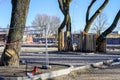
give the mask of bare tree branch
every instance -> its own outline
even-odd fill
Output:
[[[63,14],[65,14],[64,11],[63,1],[62,0],[58,0],[60,10],[61,10]]]
[[[89,20],[89,16],[90,10],[92,6],[95,2],[97,0],[92,0],[89,6],[88,7],[86,14],[86,25],[88,21]]]
[[[92,30],[96,32],[97,34],[101,35],[100,34],[103,29],[105,29],[105,28],[107,25],[107,19],[105,14],[101,13],[100,13],[96,19],[93,25],[93,26]],[[100,33],[98,33],[98,32],[99,32]]]
[[[89,30],[91,25],[95,19],[101,12],[105,7],[109,1],[110,0],[105,0],[104,2],[98,9],[95,13],[88,21],[84,29],[84,32],[87,33],[88,33]]]

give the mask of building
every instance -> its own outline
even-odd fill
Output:
[[[118,45],[120,45],[120,31],[115,31],[111,33],[106,37],[107,39],[107,44]]]

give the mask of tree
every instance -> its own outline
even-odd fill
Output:
[[[60,27],[58,28],[58,49],[60,51],[64,50],[64,33],[62,32],[63,29],[66,26],[66,37],[67,37],[67,41],[66,42],[69,43],[68,45],[67,45],[68,47],[67,48],[69,50],[71,46],[70,44],[72,43],[69,40],[71,38],[71,18],[70,18],[70,14],[69,14],[69,7],[72,0],[58,0],[58,3],[59,3],[59,7],[64,16],[64,19],[61,25],[60,25]],[[70,43],[69,42],[70,42]]]
[[[100,13],[93,24],[93,26],[92,30],[95,31],[99,36],[104,29],[105,31],[105,29],[107,25],[107,18],[105,14],[101,13]]]
[[[44,33],[43,31],[45,27],[46,27],[48,31],[48,35],[50,35],[57,34],[57,30],[59,25],[60,25],[60,18],[55,16],[49,16],[45,14],[38,14],[35,18],[33,22],[32,23],[33,27],[36,31],[40,33],[41,36],[39,37],[42,37]]]
[[[36,31],[37,32],[39,32],[40,36],[41,37],[42,37],[44,33],[43,32],[43,31],[46,27],[47,29],[50,21],[50,17],[48,15],[44,14],[40,15],[42,14],[37,14],[39,15],[36,15],[35,19],[32,23],[33,27]]]
[[[50,19],[50,27],[48,31],[48,34],[53,35],[55,34],[56,36],[58,33],[58,27],[60,26],[60,22],[61,22],[60,18],[55,16],[51,16]]]
[[[100,51],[102,46],[101,46],[106,38],[107,35],[113,31],[116,27],[118,22],[119,22],[120,16],[120,9],[115,17],[113,22],[110,26],[110,27],[105,30],[97,39],[97,43],[96,43],[98,47],[98,51]]]
[[[92,16],[93,17],[89,18],[90,11],[93,5],[96,1],[97,0],[92,0],[89,6],[88,7],[86,14],[86,24],[84,30],[85,33],[88,33],[89,30],[91,25],[96,18],[102,11],[106,6],[108,4],[109,0],[104,0],[104,2],[97,10]]]
[[[19,66],[19,56],[21,48],[21,44],[23,36],[25,26],[27,14],[28,12],[29,4],[30,0],[11,0],[12,5],[12,9],[11,20],[9,32],[7,41],[7,45],[6,45],[3,53],[1,57],[1,61],[3,66],[12,66],[16,67]]]

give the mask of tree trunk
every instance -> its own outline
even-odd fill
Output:
[[[97,49],[95,49],[99,52],[106,52],[106,39],[104,40],[97,45]]]
[[[61,25],[58,29],[58,50],[60,51],[64,50],[64,49],[65,45],[69,46],[70,45],[65,44],[64,46],[64,37],[62,33],[62,30],[66,25],[67,29],[66,27],[67,31],[65,32],[70,33],[71,33],[71,23],[70,19],[71,21],[69,13],[69,8],[70,2],[73,0],[58,0],[60,10],[61,10],[64,15],[64,20]],[[68,43],[68,40],[65,41]],[[71,37],[70,35],[69,37]]]
[[[3,66],[13,66],[15,67],[19,66],[19,56],[21,48],[21,44],[23,36],[25,26],[27,13],[28,13],[28,9],[30,0],[13,0],[11,1],[12,5],[12,8],[11,21],[9,32],[7,41],[7,45],[5,47],[4,51],[2,55],[1,60]]]
[[[72,50],[72,45],[71,32],[71,20],[69,12],[67,15],[67,19],[66,32],[66,41],[67,45],[66,50],[68,51]]]
[[[63,34],[62,30],[65,26],[67,22],[66,18],[67,20],[66,15],[64,19],[64,20],[58,29],[58,51],[63,51],[64,49],[64,32]]]

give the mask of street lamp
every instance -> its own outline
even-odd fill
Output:
[[[47,39],[47,30],[46,25],[44,29],[45,31],[45,35],[46,41],[45,46],[46,44],[46,55],[45,53],[46,59],[46,64],[42,66],[42,69],[48,69],[52,67],[49,65],[49,57],[48,52]]]

